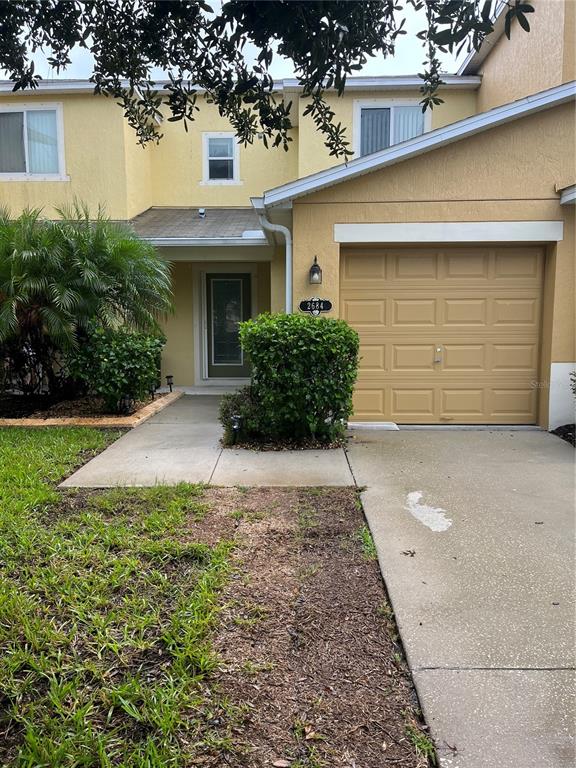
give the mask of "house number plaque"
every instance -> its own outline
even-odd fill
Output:
[[[307,299],[300,302],[299,307],[300,311],[307,313],[313,316],[318,316],[322,313],[329,312],[332,308],[332,304],[330,300],[314,297],[313,298]]]

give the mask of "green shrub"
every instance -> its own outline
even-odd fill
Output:
[[[242,345],[252,364],[251,400],[256,404],[258,435],[267,439],[302,439],[313,438],[328,442],[343,433],[344,423],[352,413],[352,395],[357,373],[359,340],[356,332],[342,320],[295,315],[266,315],[241,323],[240,334]]]
[[[239,441],[259,436],[262,432],[259,406],[253,395],[251,386],[246,386],[233,393],[224,394],[220,400],[219,413],[219,419],[224,428],[223,441],[225,445],[231,445]],[[234,417],[240,417],[239,429],[235,432],[234,425]]]
[[[94,325],[111,328],[124,327],[146,333],[159,334],[158,317],[172,308],[170,268],[151,244],[142,240],[127,226],[110,220],[100,210],[92,216],[86,207],[77,202],[71,209],[58,211],[62,219],[54,221],[43,218],[40,210],[26,210],[13,220],[7,210],[0,208],[0,367],[5,371],[6,387],[18,389],[27,394],[54,393],[66,386],[65,369],[61,364],[63,354],[75,349],[87,328]]]
[[[127,331],[97,328],[89,331],[77,349],[69,353],[67,360],[70,375],[82,383],[90,393],[103,398],[107,409],[114,412],[122,411],[122,398],[127,397],[133,400],[141,399],[158,386],[160,379],[160,354],[165,340],[159,336]]]

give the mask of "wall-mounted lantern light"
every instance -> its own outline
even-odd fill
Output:
[[[173,387],[174,379],[173,375],[166,375],[166,382],[170,392],[174,391],[173,390]]]
[[[309,271],[309,283],[312,285],[318,285],[322,284],[322,270],[318,264],[316,255],[314,258],[314,262]]]

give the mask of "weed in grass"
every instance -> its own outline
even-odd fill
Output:
[[[413,745],[418,756],[428,759],[433,766],[437,765],[436,751],[435,750],[434,745],[429,736],[412,723],[408,723],[406,726],[406,733]]]
[[[262,510],[256,510],[248,508],[240,508],[231,512],[231,516],[234,520],[239,521],[255,522],[266,518],[266,513]]]
[[[307,581],[315,576],[320,572],[321,568],[320,564],[312,564],[314,565],[305,566],[298,571],[299,580],[303,582]]]
[[[300,533],[303,534],[309,532],[317,526],[318,522],[318,516],[314,507],[306,505],[301,505],[298,510],[298,525]]]
[[[377,560],[377,551],[370,531],[367,525],[363,525],[355,532],[354,537],[360,542],[363,555],[366,560]]]
[[[241,670],[246,674],[251,676],[255,676],[263,672],[270,672],[275,668],[275,664],[271,662],[253,662],[247,659],[241,666]]]
[[[267,615],[266,607],[251,603],[242,605],[242,615],[236,616],[233,618],[233,622],[238,626],[248,627],[253,626],[264,619]]]

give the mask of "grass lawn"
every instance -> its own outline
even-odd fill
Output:
[[[216,489],[185,485],[147,489],[57,490],[56,483],[78,465],[103,448],[117,435],[89,429],[14,429],[0,430],[0,765],[31,768],[208,766],[317,768],[354,765],[375,768],[385,765],[426,766],[432,747],[418,720],[417,704],[374,559],[374,550],[355,492],[350,489]]]

